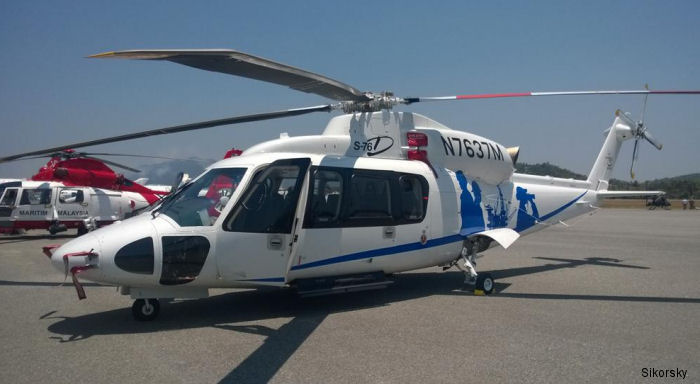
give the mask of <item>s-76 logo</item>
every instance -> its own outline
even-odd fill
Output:
[[[393,145],[394,141],[391,137],[387,136],[379,136],[370,138],[365,141],[353,141],[353,150],[360,150],[366,152],[368,157],[374,156],[382,153],[390,149]]]

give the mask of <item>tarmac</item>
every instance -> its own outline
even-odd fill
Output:
[[[700,383],[700,211],[625,209],[603,209],[592,215],[546,229],[517,241],[509,250],[492,249],[478,260],[478,270],[496,275],[496,294],[476,297],[464,283],[464,274],[453,269],[443,273],[438,267],[394,275],[395,283],[384,290],[302,299],[288,290],[214,290],[208,299],[163,302],[159,319],[145,323],[132,319],[129,296],[121,296],[114,287],[86,285],[87,299],[79,302],[69,279],[62,287],[63,275],[52,268],[40,247],[70,240],[68,236],[53,237],[34,231],[25,236],[0,236],[0,343],[0,381],[10,383],[67,382],[115,383],[176,382],[370,383],[563,382],[626,383],[679,381]],[[687,370],[686,378],[644,378],[644,370]]]

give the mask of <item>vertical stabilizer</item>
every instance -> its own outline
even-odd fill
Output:
[[[607,130],[607,136],[602,147],[590,172],[587,181],[591,184],[591,189],[598,190],[608,190],[608,183],[623,141],[634,138],[632,128],[621,117],[617,116],[614,121],[611,127]]]

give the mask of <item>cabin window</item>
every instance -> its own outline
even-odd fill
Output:
[[[20,205],[46,205],[51,204],[51,189],[26,189],[22,191],[21,201],[20,199]]]
[[[305,218],[305,226],[320,227],[336,225],[340,219],[342,203],[343,187],[343,176],[339,171],[317,169],[313,173],[312,189],[309,199],[309,209]]]
[[[18,190],[16,189],[6,189],[1,201],[0,202],[0,206],[14,206],[16,202],[17,198]]]
[[[179,225],[183,227],[190,226],[212,226],[227,205],[245,172],[247,168],[217,168],[209,171],[191,183],[184,186],[172,196],[167,196],[158,211],[174,220]]]
[[[59,194],[59,202],[64,204],[81,203],[84,201],[84,195],[83,190],[71,189],[62,189]]]
[[[292,159],[283,164],[276,165],[274,164],[258,172],[253,178],[248,188],[232,211],[224,226],[224,230],[236,232],[265,233],[291,233],[301,186],[309,159]]]
[[[377,226],[388,226],[422,222],[426,213],[428,198],[428,184],[425,178],[419,175],[408,174],[389,171],[341,168],[318,167],[313,170],[304,224],[304,228],[368,227]]]
[[[423,190],[423,186],[420,179],[416,176],[410,175],[401,175],[398,180],[399,191],[401,206],[401,218],[410,222],[420,221],[423,219],[425,212],[425,202],[427,202],[427,195]]]
[[[160,281],[161,285],[174,285],[185,284],[195,280],[201,271],[204,265],[209,251],[210,245],[209,241],[204,236],[162,236],[163,266]]]
[[[151,237],[147,237],[133,242],[121,248],[116,254],[114,259],[116,266],[125,271],[138,274],[153,274],[154,270],[154,249],[153,240]]]
[[[367,173],[353,174],[350,181],[350,189],[347,220],[353,220],[392,218],[391,195],[390,180],[376,173]]]

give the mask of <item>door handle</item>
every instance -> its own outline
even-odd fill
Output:
[[[387,239],[391,239],[395,238],[396,231],[394,226],[388,226],[383,228],[383,238]]]
[[[283,239],[281,236],[275,235],[272,235],[268,236],[268,249],[274,250],[278,250],[282,249],[283,243]]]

